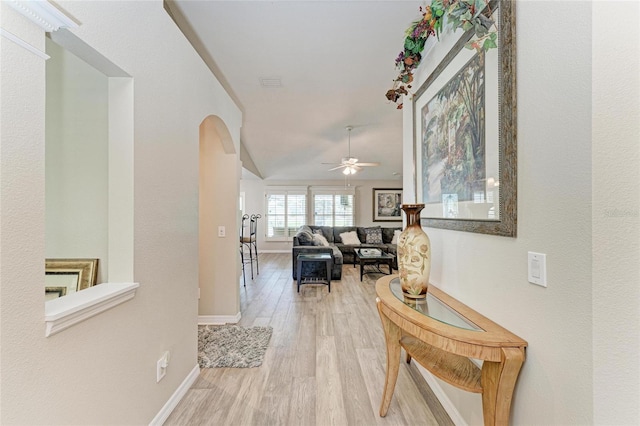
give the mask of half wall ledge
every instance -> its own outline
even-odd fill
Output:
[[[140,283],[103,283],[66,296],[45,302],[45,322],[46,326],[45,335],[47,337],[62,331],[78,323],[88,319],[133,298]]]

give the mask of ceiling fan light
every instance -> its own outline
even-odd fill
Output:
[[[359,163],[357,158],[351,156],[351,152],[350,135],[352,127],[348,125],[347,130],[349,132],[348,143],[348,156],[342,158],[340,164],[328,170],[331,171],[342,169],[342,173],[346,176],[353,175],[360,171],[362,166],[378,166],[380,163]],[[338,164],[336,163],[322,163],[325,164]]]

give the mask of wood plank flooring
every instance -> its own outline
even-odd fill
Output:
[[[260,254],[260,273],[254,280],[248,279],[246,289],[240,283],[242,317],[239,326],[270,325],[274,329],[262,367],[248,369],[230,368],[203,369],[198,379],[167,420],[166,425],[290,425],[294,426],[359,425],[452,425],[450,420],[426,385],[417,386],[410,367],[402,362],[393,399],[386,418],[381,418],[378,413],[385,378],[386,352],[383,333],[375,302],[375,282],[381,274],[366,275],[361,283],[359,277],[359,267],[344,265],[342,280],[333,282],[329,294],[326,285],[302,285],[299,294],[291,274],[291,254]],[[425,401],[425,394],[433,411]]]

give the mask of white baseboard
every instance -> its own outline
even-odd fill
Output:
[[[175,408],[198,378],[200,371],[199,365],[197,363],[195,366],[176,390],[158,413],[150,423],[150,426],[162,426]]]
[[[230,323],[235,324],[239,322],[241,318],[241,313],[239,312],[235,315],[210,315],[198,316],[198,325],[222,325]]]
[[[258,250],[258,253],[291,253],[291,249],[287,249],[289,250]]]
[[[418,369],[433,392],[452,421],[457,426],[469,426],[453,403],[443,390],[438,381],[430,372],[417,363],[416,364]]]

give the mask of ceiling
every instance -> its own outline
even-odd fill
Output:
[[[168,6],[174,18],[243,111],[242,143],[254,162],[262,178],[272,180],[344,180],[340,170],[328,172],[329,166],[322,162],[338,162],[347,155],[347,126],[354,126],[351,135],[351,154],[362,162],[379,162],[381,166],[364,168],[353,178],[361,180],[399,179],[402,168],[402,113],[386,100],[385,94],[397,74],[394,59],[403,47],[404,31],[419,15],[420,1],[211,1],[177,0]],[[266,87],[261,83],[264,78],[268,83],[281,82],[281,87]]]

